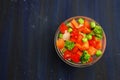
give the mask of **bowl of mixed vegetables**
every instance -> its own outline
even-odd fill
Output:
[[[55,48],[59,57],[66,63],[71,66],[76,67],[87,67],[94,64],[95,63],[101,58],[105,50],[106,44],[106,38],[105,33],[102,27],[94,20],[90,18],[83,16],[75,16],[77,17],[72,17],[66,20],[62,23],[60,25],[57,30],[55,35],[54,42]]]

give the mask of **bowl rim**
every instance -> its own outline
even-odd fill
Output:
[[[103,29],[103,28],[98,22],[91,18],[84,16],[75,16],[73,17],[71,17],[62,22],[58,27],[55,33],[54,40],[54,46],[58,56],[60,57],[62,61],[69,65],[73,67],[83,68],[84,67],[88,67],[94,64],[98,61],[100,60],[100,59],[104,54],[106,47],[106,35]],[[73,19],[74,18],[74,19],[79,18],[84,18],[88,20],[93,21],[99,25],[100,25],[103,31],[103,35],[102,44],[105,44],[103,45],[102,46],[102,55],[95,60],[89,63],[82,64],[78,63],[75,63],[71,62],[68,60],[63,59],[61,51],[57,48],[56,43],[57,38],[58,39],[59,28],[61,24],[69,21]]]

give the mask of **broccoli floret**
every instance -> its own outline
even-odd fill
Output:
[[[68,40],[65,42],[65,46],[68,50],[72,50],[73,49],[75,45],[74,42],[72,42]]]
[[[88,62],[90,58],[90,53],[89,55],[87,51],[83,51],[83,55],[82,53],[81,59],[80,57],[82,63],[87,63]]]
[[[93,31],[95,32],[93,33],[99,34],[103,33],[103,31],[101,27],[100,26],[96,26]]]
[[[102,39],[103,35],[103,31],[101,27],[100,26],[96,26],[93,30],[94,33],[97,38]]]

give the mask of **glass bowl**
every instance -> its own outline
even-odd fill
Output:
[[[55,51],[56,49],[57,54],[63,62],[64,62],[69,65],[73,67],[77,67],[81,68],[90,66],[97,62],[103,55],[106,47],[106,36],[104,30],[103,31],[102,45],[102,50],[101,48],[102,54],[100,57],[98,57],[92,61],[93,62],[83,64],[81,63],[74,63],[68,60],[65,60],[62,55],[62,52],[57,48],[56,43],[57,38],[58,40],[58,35],[60,31],[59,32],[59,27],[61,26],[59,26],[55,34],[54,41]],[[63,22],[64,23],[71,21],[73,19],[83,18],[88,20],[89,21],[94,21],[96,24],[101,25],[97,23],[99,22],[97,22],[94,20],[88,17],[82,16],[74,16],[76,17],[72,17],[68,19]],[[102,29],[103,29],[103,28],[102,27]]]

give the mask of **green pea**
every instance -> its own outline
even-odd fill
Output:
[[[86,37],[82,38],[83,43],[84,42],[87,42],[88,41]]]
[[[86,36],[88,40],[91,40],[92,39],[92,35],[89,34]]]
[[[68,28],[68,32],[72,32],[74,30],[72,28]]]
[[[84,19],[83,18],[79,18],[78,21],[80,24],[84,24]]]
[[[69,27],[71,27],[71,23],[69,21],[66,25]]]
[[[59,35],[59,38],[62,38],[63,36],[63,34],[61,32]]]
[[[96,24],[93,20],[91,23],[90,21],[91,28],[95,28]]]
[[[102,51],[101,50],[97,50],[96,53],[97,58],[98,57],[102,55]]]

